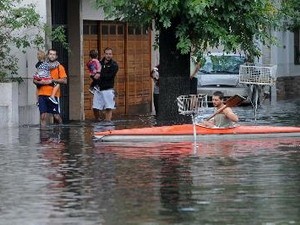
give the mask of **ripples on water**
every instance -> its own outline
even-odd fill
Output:
[[[110,224],[114,225],[133,224],[151,225],[156,224],[269,224],[300,224],[300,167],[300,138],[280,138],[272,139],[212,141],[173,143],[101,143],[92,139],[94,129],[109,129],[95,124],[72,123],[61,127],[52,127],[42,130],[37,127],[12,128],[1,132],[0,151],[0,224],[52,224]],[[266,106],[260,109],[257,124],[288,125],[300,125],[299,104],[294,102],[285,102],[272,106]],[[152,118],[141,117],[137,120],[116,121],[116,127],[145,126],[156,121]],[[254,123],[252,110],[246,107],[233,109],[240,115],[241,123]]]

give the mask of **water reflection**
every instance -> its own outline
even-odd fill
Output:
[[[0,224],[106,224],[110,225],[139,224],[176,224],[180,225],[207,224],[298,224],[300,220],[299,208],[300,204],[300,138],[279,138],[212,141],[208,140],[196,142],[166,143],[145,142],[139,143],[104,143],[93,140],[93,130],[109,129],[100,123],[94,124],[74,122],[60,127],[55,126],[44,129],[37,127],[28,127],[12,128],[1,132],[0,141]],[[299,104],[287,102],[284,107],[277,105],[270,108],[260,108],[259,113],[259,123],[277,125],[300,125],[299,110]],[[140,117],[136,119],[117,120],[113,128],[139,127],[153,125],[153,118]],[[250,123],[252,112],[244,108],[236,108],[243,123]],[[278,110],[284,110],[284,115]]]
[[[161,206],[164,208],[160,210],[160,214],[165,218],[169,217],[168,222],[172,224],[184,222],[186,223],[194,219],[191,215],[185,216],[184,212],[195,212],[192,190],[193,182],[191,167],[188,159],[183,158],[179,155],[172,154],[169,158],[167,155],[161,158],[161,165],[160,174],[157,175],[160,177],[160,198]]]
[[[299,162],[300,138],[278,138],[276,139],[246,140],[218,142],[208,142],[197,143],[196,152],[194,143],[140,143],[114,144],[100,143],[96,144],[97,154],[110,154],[126,163],[132,164],[132,168],[121,173],[126,182],[122,182],[123,189],[129,192],[121,200],[125,202],[134,201],[136,193],[143,196],[139,198],[139,207],[144,208],[142,203],[146,204],[154,190],[145,189],[158,180],[159,200],[150,198],[155,204],[160,216],[155,217],[159,224],[201,224],[207,222],[219,224],[249,224],[250,220],[252,224],[267,223],[275,223],[279,221],[294,223],[300,219],[296,211],[299,199],[292,196],[298,196],[296,187],[299,183],[299,179],[294,177],[300,175],[297,164]],[[132,187],[133,184],[145,191],[149,192],[143,193]],[[286,168],[293,160],[293,166],[288,166],[289,175],[285,174]],[[151,217],[151,213],[145,213],[146,218],[141,219],[140,222],[146,220],[147,216]],[[130,212],[138,209],[128,206]],[[291,211],[287,210],[285,204],[289,204]],[[131,222],[130,215],[126,220]],[[148,171],[152,171],[151,176]]]
[[[47,172],[44,175],[48,181],[46,185],[47,189],[45,194],[51,197],[50,201],[52,210],[50,216],[51,217],[57,218],[58,222],[63,218],[67,218],[65,222],[72,223],[93,224],[93,222],[88,222],[88,217],[99,218],[96,214],[97,212],[88,207],[93,200],[90,194],[92,177],[86,175],[85,165],[89,165],[89,154],[91,149],[92,151],[91,141],[83,142],[87,136],[84,132],[85,128],[81,127],[76,127],[72,128],[68,127],[55,127],[43,128],[40,131],[40,142],[41,148],[39,152],[39,155]]]
[[[243,157],[251,155],[272,154],[281,149],[296,149],[300,147],[300,137],[285,137],[281,138],[267,138],[223,140],[210,140],[194,142],[165,143],[161,142],[157,143],[149,142],[137,142],[118,143],[100,142],[95,144],[95,153],[101,153],[113,154],[120,157],[132,159],[139,158],[151,158],[190,157],[194,157],[207,158],[216,156],[217,157]]]

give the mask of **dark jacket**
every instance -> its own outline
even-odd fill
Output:
[[[114,80],[116,75],[118,71],[118,63],[113,60],[108,61],[110,62],[105,63],[105,58],[104,58],[100,61],[102,69],[101,67],[100,79],[98,82],[101,91],[104,90],[113,89],[114,87]]]

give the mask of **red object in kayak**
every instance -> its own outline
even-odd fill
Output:
[[[164,141],[169,142],[187,141],[194,140],[193,133],[193,124],[184,124],[182,125],[177,125],[156,127],[142,128],[138,128],[118,130],[112,130],[100,132],[95,132],[94,136],[102,141]],[[197,139],[216,139],[239,138],[244,138],[248,139],[255,138],[261,138],[280,137],[293,136],[300,137],[300,127],[269,126],[252,126],[242,125],[237,127],[225,128],[208,128],[196,126]]]

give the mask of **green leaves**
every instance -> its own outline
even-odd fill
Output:
[[[44,48],[45,44],[45,32],[50,38],[50,40],[61,42],[67,48],[67,42],[63,27],[59,27],[53,30],[46,28],[40,21],[40,15],[36,11],[34,4],[23,5],[20,0],[1,0],[0,5],[0,47],[1,51],[0,54],[0,82],[18,79],[12,76],[17,75],[18,69],[18,59],[10,54],[11,48],[15,47],[24,53],[28,47]]]
[[[138,0],[134,1],[120,0],[114,0],[110,1],[104,0],[95,0],[98,7],[103,7],[105,14],[110,18],[123,18],[120,20],[128,22],[150,25],[153,20],[157,29],[160,30],[175,26],[176,34],[178,41],[177,47],[184,55],[192,46],[196,46],[204,50],[208,47],[216,47],[220,45],[224,46],[225,50],[230,51],[243,50],[248,54],[254,56],[258,56],[260,51],[256,43],[259,42],[266,43],[267,45],[274,44],[274,39],[270,31],[273,29],[282,29],[284,24],[291,28],[298,24],[300,27],[300,5],[299,0],[284,0],[280,6],[277,1],[269,0],[241,0],[237,1],[219,0]]]
[[[283,21],[282,25],[286,27],[286,28],[290,30],[299,29],[300,27],[300,1],[298,0],[285,0],[287,1],[282,1],[282,4],[281,14],[280,14],[283,19]]]

